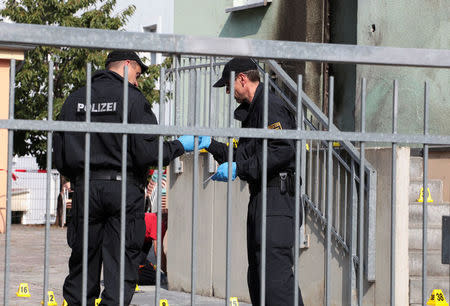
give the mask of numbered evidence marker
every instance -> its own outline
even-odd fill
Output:
[[[95,298],[95,306],[98,306],[100,304],[101,300],[101,298],[97,298],[96,300]]]
[[[161,299],[160,302],[160,304],[158,305],[163,306],[169,306],[169,304],[167,300],[168,299]]]
[[[68,306],[68,304],[66,300],[64,298],[63,301],[62,306]]]
[[[447,306],[449,305],[446,301],[443,293],[442,290],[438,289],[434,289],[431,294],[429,301],[428,300],[427,305],[443,306]]]
[[[48,291],[48,299],[47,306],[56,306],[58,305],[55,298],[53,291]],[[45,304],[44,303],[44,301],[41,301],[41,305]]]
[[[17,296],[20,297],[30,297],[30,293],[28,285],[28,283],[20,283],[18,291],[16,293]]]
[[[423,196],[424,191],[423,187],[422,187],[419,194],[419,198],[415,201],[423,203],[424,199]],[[434,201],[431,196],[431,193],[429,188],[427,188],[428,193],[427,202],[429,203],[433,203]]]
[[[230,297],[230,305],[233,306],[239,306],[238,300],[237,297]]]

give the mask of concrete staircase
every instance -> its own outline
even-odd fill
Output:
[[[450,203],[443,203],[443,185],[442,181],[429,179],[428,185],[434,202],[428,203],[427,232],[427,276],[426,293],[428,299],[433,289],[441,289],[447,301],[450,299],[450,265],[443,265],[441,262],[442,227],[442,215],[450,215]],[[423,181],[423,159],[420,157],[411,157],[410,175],[409,206],[409,305],[416,306],[422,305],[422,239],[423,203],[418,203],[417,201]],[[424,192],[424,201],[426,201],[428,194]]]

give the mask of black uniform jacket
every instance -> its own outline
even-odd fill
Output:
[[[111,71],[98,71],[92,76],[91,91],[91,122],[110,122],[121,123],[123,119],[123,87],[124,79],[119,75]],[[77,132],[54,132],[53,150],[54,162],[59,172],[69,178],[73,178],[84,173],[84,164],[85,134]],[[122,135],[110,133],[91,133],[90,166],[90,171],[103,170],[121,171],[122,156]],[[127,168],[136,178],[144,180],[150,166],[157,166],[158,156],[158,137],[154,135],[134,134],[128,134]],[[128,103],[128,123],[133,124],[157,124],[157,120],[148,102],[138,88],[129,83],[128,92],[129,96]],[[86,121],[86,88],[82,87],[71,94],[67,99],[62,107],[58,120],[67,121]],[[172,141],[163,143],[163,162],[165,166],[173,159],[184,153],[184,149],[180,141]]]
[[[246,181],[250,184],[250,188],[260,186],[262,174],[262,139],[250,138],[240,138],[233,158],[237,166],[237,176],[241,179]],[[295,145],[294,140],[282,139],[268,139],[267,162],[267,176],[269,180],[277,176],[279,172],[288,171],[294,171],[295,167]],[[242,128],[263,128],[263,121],[264,103],[263,92],[264,86],[262,82],[257,87],[252,103],[241,103],[234,113],[234,118],[242,122]],[[269,92],[268,103],[268,127],[272,129],[296,129],[296,123],[294,117],[287,107],[285,103],[273,93]],[[212,140],[211,144],[208,150],[219,163],[228,162],[228,148],[226,144]]]

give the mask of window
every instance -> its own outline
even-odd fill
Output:
[[[143,27],[143,31],[146,32],[156,33],[157,31],[157,24],[154,24],[146,26]]]
[[[269,5],[272,1],[273,0],[233,0],[233,6],[230,8],[225,9],[225,13],[236,11],[248,9],[258,7],[265,6]]]

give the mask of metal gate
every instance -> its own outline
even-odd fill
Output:
[[[359,132],[340,132],[333,123],[334,78],[329,79],[329,111],[326,117],[302,90],[302,75],[293,81],[276,62],[280,60],[305,61],[442,68],[450,69],[450,50],[411,49],[236,39],[228,38],[198,38],[185,36],[119,32],[115,31],[1,23],[0,28],[0,43],[16,46],[50,46],[76,48],[117,49],[167,53],[175,57],[175,65],[171,70],[161,70],[161,95],[159,125],[152,126],[123,123],[102,123],[86,122],[53,122],[53,96],[49,85],[48,118],[44,120],[14,120],[15,80],[15,61],[11,60],[9,120],[0,120],[0,128],[8,130],[8,169],[12,169],[12,154],[13,134],[15,130],[39,130],[48,132],[47,161],[47,197],[50,197],[52,132],[57,131],[81,132],[86,134],[85,182],[89,182],[89,139],[91,133],[117,133],[123,135],[123,157],[126,156],[126,134],[153,134],[159,136],[158,172],[162,173],[162,143],[165,136],[188,134],[197,136],[208,135],[225,139],[231,143],[233,137],[251,137],[263,139],[263,161],[267,160],[267,139],[296,139],[296,181],[302,176],[304,185],[296,184],[296,212],[304,207],[320,224],[325,236],[324,305],[331,305],[331,277],[332,239],[336,240],[341,249],[348,254],[349,272],[341,277],[350,283],[346,304],[362,304],[365,282],[375,282],[375,212],[377,173],[365,158],[366,144],[388,143],[392,146],[391,235],[391,255],[384,260],[390,263],[390,305],[395,305],[395,277],[392,265],[395,259],[396,181],[396,150],[400,144],[424,147],[423,186],[426,191],[428,184],[428,145],[450,145],[450,135],[430,135],[428,130],[429,84],[424,86],[424,134],[400,134],[397,127],[398,109],[398,81],[393,82],[392,133],[367,133],[365,127],[366,79],[361,79],[361,107]],[[226,58],[236,56],[246,56],[259,59],[264,77],[265,90],[276,91],[297,115],[298,130],[240,129],[232,120],[232,102],[227,109],[225,101],[229,99],[224,93],[211,91],[211,83]],[[197,256],[195,251],[198,207],[198,190],[193,187],[192,206],[191,303],[195,304]],[[11,205],[8,204],[4,281],[4,304],[8,305],[11,291],[9,262],[10,258]],[[422,302],[427,300],[426,284],[427,206],[425,201],[423,207],[423,227]],[[48,287],[49,200],[47,201],[43,300],[46,304]],[[174,84],[174,102],[170,106],[170,122],[165,122],[164,91],[169,89],[168,82]],[[121,267],[121,306],[123,299],[125,222],[122,222]],[[160,239],[158,239],[157,278],[155,305],[160,302]],[[199,179],[198,167],[199,153],[197,142],[194,152],[193,186]],[[261,303],[265,302],[265,252],[262,252]],[[86,297],[87,246],[85,242],[84,247],[83,293]],[[226,279],[226,305],[230,299],[230,272],[227,264]],[[294,246],[295,258],[299,258],[299,251],[302,232],[297,232]],[[8,171],[7,204],[11,202],[11,188],[12,174]],[[125,218],[125,179],[122,183],[122,217]],[[161,212],[161,181],[158,177],[158,212]],[[267,186],[266,168],[263,168],[262,190],[265,195]],[[227,207],[231,207],[231,180],[228,180]],[[271,80],[265,69],[276,74],[278,83]],[[49,80],[53,79],[53,62],[49,63]],[[298,282],[298,260],[294,266],[296,284]],[[158,238],[161,232],[161,215],[158,213]],[[263,219],[263,251],[265,248],[265,219]],[[122,158],[122,171],[126,172],[126,158]],[[86,76],[89,81],[91,68],[88,63]],[[266,201],[263,196],[263,217],[265,214]],[[231,251],[228,247],[226,257],[229,262]],[[87,220],[83,232],[87,238]],[[267,121],[267,98],[264,115]],[[88,211],[88,201],[85,197],[85,210]],[[229,239],[231,229],[228,225],[227,238]],[[125,94],[124,107],[129,103]],[[230,223],[229,209],[226,224]],[[296,226],[300,222],[296,216]],[[288,93],[281,88],[288,88]]]

